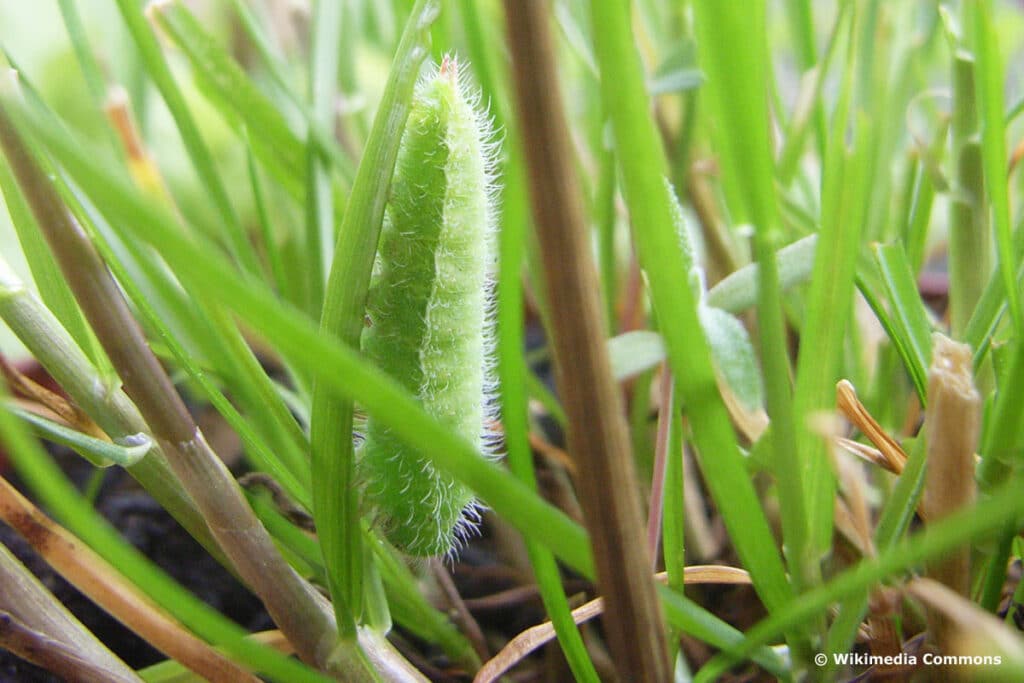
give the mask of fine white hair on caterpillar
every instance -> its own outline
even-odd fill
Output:
[[[427,412],[466,439],[478,444],[483,457],[494,457],[495,383],[493,376],[493,309],[491,273],[494,256],[495,185],[494,158],[497,149],[492,124],[479,105],[479,94],[469,86],[465,68],[452,56],[446,56],[439,66],[429,69],[417,86],[397,162],[368,303],[369,326],[361,341],[367,357],[419,398]],[[376,521],[391,542],[410,555],[429,556],[450,553],[477,527],[480,507],[467,488],[400,441],[391,429],[370,416],[365,423],[365,439],[360,448],[359,473]]]

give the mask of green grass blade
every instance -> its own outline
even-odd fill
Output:
[[[109,369],[109,364],[78,306],[68,286],[64,280],[25,200],[18,188],[9,165],[4,161],[0,166],[0,188],[21,247],[42,300],[94,363]]]
[[[668,619],[672,624],[687,634],[695,636],[708,643],[724,650],[729,650],[739,646],[744,642],[742,633],[714,617],[683,596],[668,587],[658,585],[658,592]],[[751,659],[761,665],[768,671],[784,680],[789,680],[787,668],[778,655],[768,648],[758,646],[756,652],[752,650]]]
[[[851,310],[858,248],[866,212],[870,141],[870,131],[861,120],[855,128],[854,149],[848,149],[846,140],[855,62],[851,53],[847,63],[823,170],[821,225],[804,320],[801,330],[801,344],[797,367],[795,398],[797,422],[804,425],[812,412],[834,408],[834,387],[839,375]],[[804,558],[809,562],[818,560],[831,547],[831,538],[835,481],[821,437],[805,428],[800,431],[797,442],[808,474],[803,483],[808,492],[808,511],[813,557]],[[856,18],[850,23],[851,42],[857,26]]]
[[[498,314],[498,372],[501,390],[505,448],[510,471],[531,490],[538,490],[528,438],[527,398],[525,380],[530,374],[523,355],[524,340],[523,299],[521,276],[526,237],[526,222],[505,220],[499,236]],[[528,555],[547,614],[553,625],[560,645],[575,679],[581,682],[597,682],[599,678],[575,623],[563,589],[558,568],[550,551],[526,534],[525,539]],[[517,158],[511,163],[504,196],[507,201],[525,202],[523,170],[518,153],[513,151]],[[525,219],[525,210],[517,214]]]
[[[1008,305],[1017,333],[1024,332],[1024,317],[1016,284],[1007,177],[1007,155],[1005,137],[1003,78],[1004,69],[996,33],[992,20],[990,3],[986,0],[970,0],[966,9],[973,15],[972,28],[974,50],[977,61],[977,91],[982,123],[982,153],[985,171],[986,188],[991,199],[996,248]]]
[[[982,490],[991,490],[1007,477],[1009,473],[1018,469],[1024,453],[1019,447],[1024,436],[1024,421],[1020,420],[1021,408],[1024,403],[1024,342],[1018,337],[1011,342],[1012,358],[1004,375],[1000,379],[999,386],[991,412],[987,411],[980,452],[982,459],[978,474],[979,484]]]
[[[287,67],[278,56],[260,27],[257,18],[243,0],[229,0],[243,28],[262,58],[273,85],[293,106],[304,121],[307,127],[307,137],[311,137],[316,143],[318,151],[329,159],[344,180],[351,182],[355,172],[355,167],[349,155],[335,139],[332,126],[325,128],[320,126],[309,107],[294,91],[286,74]],[[221,61],[225,56],[222,52],[211,55],[217,59],[207,66],[215,71],[222,69],[232,70],[231,62],[225,62],[221,66]]]
[[[964,340],[975,350],[974,363],[976,369],[980,367],[989,349],[993,336],[1007,306],[1007,299],[1005,295],[1005,284],[1001,271],[992,274],[964,333]],[[1016,272],[1015,282],[1019,282],[1024,276],[1024,231],[1018,230],[1014,238],[1014,252]]]
[[[802,54],[802,69],[814,69],[805,75],[802,87],[807,92],[798,101],[787,129],[782,148],[778,155],[778,178],[783,185],[788,185],[798,168],[806,138],[813,124],[815,129],[819,149],[824,148],[826,127],[821,95],[832,60],[838,50],[839,38],[845,19],[853,14],[848,11],[850,4],[844,4],[839,9],[823,56],[820,63],[814,53]],[[805,5],[808,0],[797,0],[789,2],[790,7],[798,4]]]
[[[727,3],[697,2],[694,7],[702,70],[707,74],[713,115],[722,123],[716,143],[725,161],[723,170],[734,193],[728,199],[742,197],[745,201],[730,202],[730,209],[754,224],[758,274],[758,317],[761,340],[761,360],[767,392],[767,408],[772,420],[773,466],[780,490],[780,509],[790,570],[796,587],[815,582],[814,563],[810,561],[809,531],[813,528],[806,477],[811,470],[796,447],[797,442],[781,306],[779,271],[774,252],[780,240],[777,204],[774,187],[774,167],[768,135],[769,118],[767,109],[768,75],[765,66],[765,6],[759,2],[744,8]],[[770,612],[779,607],[761,594]],[[754,567],[747,565],[757,586],[759,579]],[[742,557],[744,552],[738,538],[733,538]],[[771,580],[780,584],[776,590],[784,588],[776,575]],[[789,595],[788,585],[780,596]],[[683,394],[688,407],[693,402]]]
[[[537,400],[562,429],[565,429],[568,423],[568,419],[562,406],[558,399],[550,389],[531,370],[526,377],[526,382],[530,398]]]
[[[290,301],[296,301],[290,290],[282,255],[267,208],[267,204],[262,182],[251,145],[247,144],[246,156],[247,168],[256,216],[260,229],[263,249],[269,264],[272,281],[279,295]],[[246,142],[251,138],[247,130],[245,136]]]
[[[96,113],[103,111],[107,98],[107,85],[99,64],[91,47],[75,0],[58,0],[58,4],[64,24],[77,60],[86,82]],[[112,149],[120,153],[121,145],[111,125],[104,125],[103,129]]]
[[[308,275],[308,310],[314,314],[322,310],[325,280],[329,265],[328,259],[334,235],[333,206],[329,171],[320,158],[314,136],[309,134],[306,145],[306,212],[305,219],[306,260]],[[311,49],[308,74],[310,103],[313,121],[323,129],[332,130],[335,120],[335,105],[338,92],[339,52],[342,41],[342,29],[343,3],[319,0],[313,6]]]
[[[125,442],[120,444],[92,437],[36,414],[19,408],[14,405],[3,405],[7,410],[33,428],[36,433],[49,441],[69,447],[97,467],[105,467],[116,465],[128,468],[145,456],[153,446],[153,442],[147,435],[140,433],[133,438],[134,443]]]
[[[952,75],[953,109],[951,120],[953,159],[955,184],[950,203],[949,222],[949,294],[950,328],[953,336],[959,338],[976,306],[984,283],[991,271],[991,233],[988,207],[986,202],[984,162],[978,122],[977,72],[975,58],[958,46],[954,48]]]
[[[683,401],[687,406],[706,479],[745,567],[751,572],[755,586],[770,611],[786,603],[792,594],[778,552],[765,546],[770,531],[746,471],[725,407],[717,390],[707,342],[699,331],[696,304],[688,288],[678,286],[686,263],[673,227],[671,201],[664,182],[666,163],[648,107],[648,99],[639,59],[634,45],[628,8],[623,2],[590,2],[596,56],[600,65],[603,102],[612,121],[627,203],[630,210],[639,257],[649,277],[651,294]]]
[[[920,296],[902,245],[897,243],[873,246],[874,255],[889,300],[891,319],[895,328],[890,338],[896,347],[915,385],[922,405],[926,404],[927,372],[931,357],[931,341],[932,327]]]
[[[250,416],[249,421],[254,423],[263,443],[270,447],[276,456],[275,460],[281,463],[295,480],[302,483],[302,488],[308,490],[310,473],[308,458],[309,446],[308,439],[260,362],[227,312],[215,305],[204,304],[203,307],[211,320],[217,337],[222,340],[227,352],[227,362],[224,368],[227,384]]]
[[[685,550],[685,524],[683,452],[682,425],[679,414],[679,407],[673,386],[666,408],[669,420],[667,442],[667,457],[664,477],[663,522],[662,544],[665,569],[667,573],[667,585],[674,590],[682,591],[684,584]]]
[[[906,245],[907,258],[913,273],[918,273],[923,265],[925,249],[936,190],[935,182],[922,161],[917,166],[917,176],[914,182],[913,195],[908,219],[905,223],[906,227],[903,233],[903,238]]]

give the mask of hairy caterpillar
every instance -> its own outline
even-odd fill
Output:
[[[371,324],[362,337],[364,354],[420,398],[426,410],[464,438],[480,443],[482,453],[490,454],[492,438],[487,429],[492,383],[490,369],[489,268],[492,260],[493,188],[489,121],[479,111],[453,58],[445,58],[440,67],[432,71],[419,82],[401,145],[379,247],[379,255],[367,308]],[[427,556],[448,553],[472,527],[479,514],[471,492],[400,441],[390,429],[369,416],[359,465],[367,496],[386,535],[399,548],[412,555]]]

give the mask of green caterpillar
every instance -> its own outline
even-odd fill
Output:
[[[369,326],[362,339],[364,354],[418,397],[428,412],[463,437],[480,444],[481,453],[492,455],[494,438],[490,430],[493,383],[490,366],[492,344],[489,286],[494,223],[491,125],[478,108],[454,59],[447,58],[418,83],[399,153],[368,303]],[[378,523],[395,546],[412,555],[429,556],[449,553],[479,521],[478,507],[471,492],[400,441],[391,430],[370,415],[360,451],[360,475]]]

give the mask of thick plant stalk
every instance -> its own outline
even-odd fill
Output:
[[[192,496],[213,535],[242,578],[263,601],[270,614],[305,662],[324,667],[336,641],[336,629],[331,613],[315,590],[287,564],[254,514],[229,471],[206,442],[167,375],[150,350],[121,293],[90,240],[62,203],[55,189],[27,149],[4,108],[0,106],[0,142],[40,227],[83,311],[122,380],[127,394],[132,398],[178,477]]]
[[[549,304],[551,308],[558,383],[569,418],[569,447],[578,466],[577,485],[594,549],[598,581],[607,606],[605,625],[615,664],[623,680],[658,682],[672,680],[664,627],[647,558],[639,497],[628,433],[608,359],[599,296],[600,288],[584,220],[555,66],[555,57],[549,29],[548,3],[543,0],[505,0],[505,10],[514,68],[520,123],[528,164],[533,214],[542,251]]]
[[[980,428],[980,397],[973,383],[971,349],[966,345],[956,343],[937,333],[933,337],[933,359],[929,372],[928,403],[925,416],[927,447],[926,481],[920,511],[928,523],[932,524],[973,503],[977,491],[974,476],[975,456]],[[970,548],[965,546],[950,553],[928,567],[928,575],[966,598],[970,593]],[[951,630],[947,617],[935,610],[928,610],[929,630],[945,653],[950,645]]]
[[[112,653],[50,594],[46,589],[14,556],[4,545],[0,543],[0,646],[69,680],[120,683],[138,683],[142,680],[125,664]]]
[[[975,62],[972,56],[958,49],[953,56],[952,78],[954,103],[951,127],[955,168],[955,191],[950,202],[949,233],[950,322],[953,338],[962,339],[967,325],[991,272],[990,231],[985,197],[984,174],[978,118],[975,84]]]

